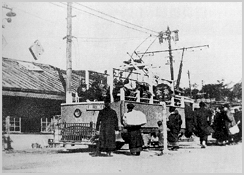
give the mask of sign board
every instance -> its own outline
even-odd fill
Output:
[[[96,111],[101,110],[105,107],[104,106],[103,104],[89,104],[87,108],[87,111]]]
[[[35,60],[38,60],[42,54],[43,54],[44,50],[41,44],[37,39],[34,43],[29,49],[31,53]]]

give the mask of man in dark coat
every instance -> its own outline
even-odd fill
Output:
[[[211,121],[210,119],[212,115],[210,110],[208,110],[204,107],[207,105],[203,102],[201,102],[199,103],[200,109],[197,110],[195,114],[195,126],[198,132],[198,137],[199,135],[200,139],[201,148],[206,148],[207,139],[208,135],[210,135],[212,131],[211,132],[211,127],[208,125],[210,125],[209,121]]]
[[[224,115],[223,111],[223,107],[220,108],[220,110],[217,106],[215,115],[214,119],[213,128],[215,132],[213,133],[212,137],[216,139],[216,143],[219,145],[225,145],[224,141],[228,140],[228,128],[226,126],[226,121],[228,122],[232,122],[228,119],[227,115]]]
[[[167,122],[167,127],[169,130],[167,133],[168,137],[169,138],[167,138],[169,142],[172,147],[171,151],[172,150],[177,150],[179,148],[178,141],[178,136],[180,132],[181,128],[182,121],[181,116],[178,112],[174,106],[170,106],[169,110],[170,114]]]
[[[112,151],[115,150],[116,146],[116,142],[115,131],[119,131],[117,114],[115,110],[111,109],[109,100],[107,98],[105,101],[105,108],[99,112],[96,125],[96,130],[99,135],[99,141],[98,145],[99,149],[98,156],[100,153],[101,152],[107,152],[107,155],[110,156]]]
[[[184,113],[185,111],[186,128],[185,135],[187,138],[191,137],[193,133],[194,123],[194,112],[191,106],[189,106],[191,105],[186,103],[185,106]]]

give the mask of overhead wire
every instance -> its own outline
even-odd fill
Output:
[[[89,12],[83,10],[79,8],[75,7],[72,4],[72,7],[79,11],[81,11],[97,17],[108,21],[114,23],[118,24],[131,29],[146,33],[148,33],[148,32],[143,31],[127,26],[120,23],[118,23],[116,22],[102,17]],[[82,5],[78,3],[75,3],[81,6],[83,6],[90,9],[94,11],[96,11],[100,13],[115,19],[135,26],[141,28],[151,31],[155,33],[159,33],[158,32],[145,28],[142,27],[135,24],[130,23],[126,21],[122,20],[107,14],[93,9],[84,5]],[[143,58],[145,54],[151,46],[156,40],[158,35],[153,34],[149,33],[151,35],[148,36],[148,37],[139,44],[132,54],[134,54],[137,49],[149,38],[153,36],[157,36],[156,37],[146,50],[142,56],[139,58],[141,59]],[[65,8],[64,7],[64,6],[57,5],[57,6]],[[63,3],[61,2],[59,2],[63,5],[67,5]],[[82,37],[78,37],[76,38],[80,38]],[[56,5],[55,3],[54,5]]]
[[[140,26],[129,22],[118,18],[105,13],[94,9],[82,4],[78,3],[75,4],[77,4],[84,7],[97,12],[104,15],[108,16],[112,18],[123,22],[137,27],[150,31],[155,33],[159,33],[157,32],[147,28],[143,27]]]
[[[104,20],[117,24],[125,27],[131,29],[144,33],[145,33],[155,36],[159,36],[154,34],[153,34],[146,31],[141,30],[128,26],[114,21],[109,19],[107,19],[98,15],[94,14],[90,12],[88,12],[79,8],[76,7],[72,5],[72,9],[73,8],[79,11],[84,12],[93,16],[95,16]],[[58,2],[64,5],[67,5],[61,2]]]

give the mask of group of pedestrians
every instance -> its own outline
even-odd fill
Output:
[[[213,133],[212,137],[216,139],[216,144],[219,145],[234,144],[242,140],[242,112],[239,110],[232,111],[230,110],[230,106],[227,104],[224,105],[219,107],[216,107],[212,126],[215,132]],[[239,131],[240,132],[235,133],[231,133],[231,129],[229,129],[236,126],[236,124]]]
[[[116,114],[115,110],[111,109],[110,104],[108,98],[105,102],[105,108],[99,112],[96,124],[96,131],[98,136],[99,134],[99,139],[98,139],[96,152],[94,156],[100,156],[102,152],[106,152],[107,156],[111,156],[111,152],[116,149],[115,139],[119,129],[118,124],[117,114]],[[124,115],[122,121],[124,128],[126,131],[126,141],[128,142],[131,155],[136,156],[140,156],[140,152],[143,150],[144,142],[141,131],[141,127],[147,123],[146,115],[140,111],[133,109],[136,107],[130,102],[127,106],[127,111]],[[182,120],[180,115],[174,106],[171,106],[169,110],[170,110],[170,114],[168,118],[167,124],[168,136],[168,141],[171,146],[171,150],[177,150],[179,147],[178,141],[178,137],[181,128]],[[162,121],[158,121],[159,128],[160,146],[163,147],[163,128]],[[163,155],[163,149],[161,149],[161,153],[158,155]]]
[[[208,136],[212,134],[212,137],[216,139],[218,145],[222,145],[240,141],[242,136],[241,135],[242,130],[241,125],[242,124],[238,125],[240,132],[234,134],[230,133],[230,128],[242,122],[242,117],[240,111],[236,111],[235,114],[231,113],[229,105],[225,105],[219,108],[216,108],[214,115],[210,110],[206,108],[206,104],[203,102],[199,103],[200,108],[193,112],[192,132],[198,137],[200,138],[200,142],[201,148],[206,148],[208,144]],[[105,108],[101,111],[100,111],[97,119],[96,128],[97,134],[99,135],[99,139],[95,156],[99,156],[102,152],[106,152],[108,156],[111,156],[111,152],[116,149],[116,145],[115,141],[116,135],[119,133],[118,120],[116,112],[110,106],[109,98],[105,102]],[[140,130],[143,125],[147,123],[146,116],[141,111],[134,110],[135,106],[131,103],[127,104],[127,111],[124,115],[122,119],[122,123],[127,134],[126,140],[129,144],[130,153],[135,156],[139,156],[143,148],[144,144],[143,138]],[[179,150],[179,139],[182,134],[181,131],[182,120],[180,115],[175,106],[170,106],[169,109],[170,114],[167,118],[166,124],[167,128],[167,143],[170,147],[170,150],[175,151]],[[161,149],[159,156],[163,155],[164,137],[163,130],[163,121],[157,121],[158,129],[155,135],[158,139],[158,144]]]

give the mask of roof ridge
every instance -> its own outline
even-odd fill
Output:
[[[22,60],[10,58],[2,57],[3,59],[8,60],[19,62],[31,63],[35,65],[43,65],[50,66],[61,69],[62,70],[61,68],[48,64],[42,63],[33,62],[29,61]]]

